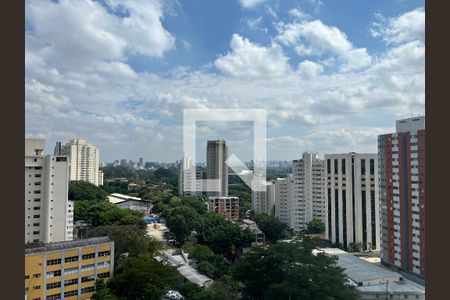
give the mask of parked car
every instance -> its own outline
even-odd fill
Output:
[[[177,291],[169,290],[165,295],[166,299],[177,300],[184,300],[184,297]]]

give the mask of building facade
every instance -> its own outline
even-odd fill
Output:
[[[207,200],[207,208],[209,212],[220,214],[229,220],[238,221],[240,217],[239,214],[240,210],[239,199],[238,197],[222,197],[210,196]]]
[[[378,163],[378,154],[365,154],[353,153],[325,155],[325,163],[326,189],[324,197],[327,212],[326,225],[326,235],[329,240],[340,247],[346,248],[352,243],[363,243],[363,249],[380,249],[380,217],[379,208]]]
[[[405,119],[396,121],[396,132],[378,136],[378,142],[381,209],[382,215],[382,236],[381,259],[383,263],[393,266],[425,278],[425,116],[414,118]]]
[[[228,167],[226,163],[228,156],[228,148],[224,140],[211,140],[207,141],[206,164],[206,175],[207,179],[212,179],[219,180],[217,181],[219,192],[208,192],[208,195],[213,196],[228,197]]]
[[[293,189],[289,211],[290,227],[294,229],[294,231],[299,232],[307,229],[307,224],[314,219],[318,219],[325,222],[325,206],[323,196],[323,187],[324,183],[323,174],[323,161],[317,153],[308,153],[304,152],[300,160],[294,160],[292,165]]]
[[[197,170],[192,159],[188,157],[187,153],[185,153],[182,160],[179,165],[179,196],[193,196],[202,195],[203,189],[203,185],[201,180],[203,179],[203,173],[201,170]],[[192,181],[195,177],[195,182]],[[195,174],[195,176],[192,175]]]
[[[292,228],[293,226],[290,221],[290,208],[293,190],[293,178],[292,174],[287,174],[287,178],[278,178],[274,181],[275,197],[275,216],[283,223],[287,225]]]
[[[251,191],[251,196],[252,210],[256,213],[265,213],[271,215],[275,215],[275,187],[273,182],[269,181],[265,183],[265,191]]]
[[[25,139],[25,243],[35,242],[40,241],[46,243],[72,240],[73,236],[73,205],[68,199],[69,169],[68,160],[66,156],[44,154],[45,142],[43,139]]]
[[[62,146],[60,146],[60,154],[65,155],[69,157],[70,171],[70,180],[79,181],[86,181],[98,186],[100,177],[99,172],[99,161],[100,163],[99,155],[100,157],[99,149],[95,146],[86,142],[85,140],[79,139],[73,139],[69,141],[69,142]],[[55,151],[58,149],[58,143],[56,144]]]
[[[25,298],[30,300],[45,299],[51,300],[62,299],[90,299],[95,292],[95,283],[97,279],[107,279],[112,278],[114,266],[114,243],[110,237],[96,237],[95,238],[46,244],[30,244],[25,246]]]

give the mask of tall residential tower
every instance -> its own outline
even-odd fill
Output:
[[[207,194],[211,196],[228,197],[228,167],[226,163],[228,156],[228,149],[225,140],[209,140],[207,143],[207,154],[206,163],[207,161],[206,171],[207,179],[214,179],[218,180],[218,184],[219,192],[210,192]]]
[[[414,118],[405,119],[396,121],[396,132],[379,136],[378,141],[380,189],[382,220],[382,236],[381,259],[383,263],[397,267],[408,272],[413,273],[425,278],[425,142],[425,116]]]

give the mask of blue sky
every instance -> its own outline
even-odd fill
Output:
[[[187,108],[265,108],[268,113],[268,158],[292,160],[299,157],[308,143],[308,150],[322,154],[355,151],[376,152],[376,136],[393,130],[396,119],[424,113],[424,1],[406,0],[365,1],[319,0],[278,1],[272,0],[198,1],[82,0],[72,1],[66,0],[54,1],[35,0],[26,2],[26,47],[25,51],[26,135],[45,138],[49,153],[56,141],[82,137],[100,148],[102,161],[111,161],[119,158],[172,161],[182,157],[182,110]],[[238,124],[229,123],[223,126],[198,126],[198,148],[203,149],[207,138],[226,138],[232,151],[244,160],[251,159],[251,131]],[[196,160],[203,160],[204,153],[200,152]]]

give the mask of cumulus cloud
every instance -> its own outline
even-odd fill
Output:
[[[288,58],[285,56],[281,47],[275,43],[268,47],[264,47],[256,44],[251,43],[248,39],[244,38],[238,34],[233,34],[230,44],[231,51],[227,54],[216,59],[214,63],[217,68],[226,74],[235,76],[252,77],[267,77],[283,75],[289,68],[288,62]]]
[[[39,42],[47,46],[40,49],[40,53],[43,57],[53,61],[62,66],[69,68],[89,67],[101,60],[107,60],[124,61],[127,51],[154,57],[160,57],[174,46],[174,37],[164,29],[161,22],[162,16],[162,9],[159,1],[121,1],[115,0],[106,2],[104,7],[100,2],[84,0],[62,0],[58,2],[42,0],[34,0],[26,2],[26,20],[31,24],[33,31],[26,34],[39,37]],[[119,16],[109,11],[115,12],[120,9],[125,11],[125,16]]]
[[[261,4],[267,0],[240,0],[240,4],[245,8],[252,8],[257,6]]]
[[[293,47],[299,56],[319,56],[327,54],[332,54],[344,60],[343,70],[357,70],[371,65],[371,57],[365,48],[355,48],[349,40],[344,32],[340,31],[337,27],[324,25],[321,20],[315,20],[311,21],[306,21],[290,23],[278,23],[277,28],[279,34],[276,38],[282,45]]]
[[[387,20],[380,14],[375,15],[379,21],[372,24],[371,32],[374,37],[378,37],[381,36],[384,41],[389,45],[396,45],[412,41],[419,41],[424,42],[425,34],[425,12],[423,8],[418,8],[412,11],[407,12],[397,17],[391,18]]]
[[[307,60],[303,60],[299,65],[298,68],[298,72],[301,77],[305,79],[312,79],[318,76],[322,73],[324,69],[322,65],[319,63]]]

